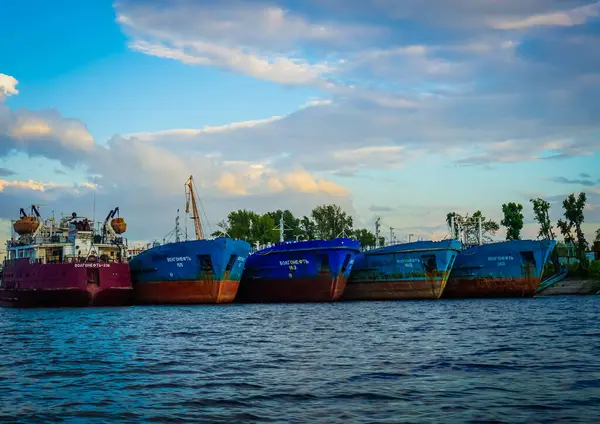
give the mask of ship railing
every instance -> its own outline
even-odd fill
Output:
[[[70,242],[66,236],[61,236],[55,235],[53,236],[37,236],[32,239],[31,238],[19,239],[13,239],[8,241],[7,244],[9,248],[12,247],[25,246],[33,244],[64,244]]]
[[[16,261],[24,259],[29,259],[29,262],[35,264],[59,264],[82,263],[126,263],[126,260],[112,257],[101,258],[95,257],[70,257],[57,258],[49,257],[51,258],[28,258],[26,257],[22,258],[4,259],[4,266],[9,265]]]

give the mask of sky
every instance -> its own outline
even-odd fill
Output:
[[[284,208],[303,216],[318,204],[336,203],[355,218],[355,226],[371,229],[379,216],[385,236],[392,227],[396,241],[414,237],[441,239],[449,233],[444,221],[447,212],[471,213],[477,210],[500,222],[503,202],[519,202],[525,206],[525,237],[536,238],[529,199],[538,196],[551,202],[554,222],[562,216],[562,200],[570,193],[587,193],[585,232],[590,241],[600,221],[600,2],[577,0],[374,0],[234,1],[195,0],[37,1],[0,3],[0,238],[7,237],[20,208],[39,203],[43,215],[75,212],[101,220],[117,205],[128,224],[127,238],[138,241],[160,239],[172,229],[177,211],[185,208],[184,181],[193,174],[210,231],[232,210],[247,209],[262,212]]]

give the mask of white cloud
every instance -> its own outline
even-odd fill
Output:
[[[319,81],[322,76],[332,71],[333,67],[325,63],[311,64],[304,60],[285,57],[281,56],[267,57],[243,52],[241,49],[222,46],[211,43],[198,41],[189,43],[178,42],[179,46],[171,47],[141,40],[137,40],[129,44],[130,48],[149,55],[178,60],[186,64],[195,65],[213,66],[248,75],[257,78],[283,84],[313,84]],[[183,51],[188,50],[189,54]]]
[[[30,180],[26,181],[9,181],[0,179],[0,192],[2,192],[8,188],[12,188],[27,189],[37,191],[44,192],[49,189],[62,188],[66,188],[70,186],[62,184],[58,184],[51,182],[42,182]]]
[[[338,12],[342,10],[347,13],[360,14],[366,18],[372,18],[383,15],[392,20],[418,22],[440,29],[457,28],[464,30],[478,29],[492,26],[499,21],[523,20],[532,16],[541,16],[571,12],[564,12],[582,8],[585,15],[586,6],[592,9],[598,1],[594,0],[513,0],[491,1],[455,0],[451,2],[446,0],[429,0],[426,5],[420,0],[375,0],[349,3],[344,0],[311,0],[315,5],[320,6],[328,12]]]
[[[282,116],[274,116],[269,118],[245,121],[235,122],[229,124],[218,126],[205,126],[201,129],[179,129],[149,132],[132,133],[122,135],[123,138],[137,138],[146,141],[152,141],[167,138],[171,138],[176,141],[198,136],[205,134],[212,134],[245,128],[251,128],[258,125],[267,124],[282,119]]]
[[[0,73],[0,102],[6,97],[13,95],[16,95],[20,92],[16,88],[18,81],[12,76]]]
[[[534,15],[523,18],[500,20],[495,20],[491,21],[491,26],[495,28],[504,30],[523,29],[539,26],[572,26],[585,24],[591,18],[600,16],[600,1],[595,3],[563,11],[546,13]]]
[[[186,127],[154,132],[139,128],[133,133],[116,136],[103,145],[94,141],[83,122],[65,118],[56,112],[33,112],[25,109],[13,110],[0,103],[0,157],[15,150],[60,160],[68,168],[79,162],[98,177],[98,201],[121,204],[134,215],[146,214],[138,225],[155,229],[154,222],[169,222],[181,202],[183,181],[193,173],[208,209],[216,205],[210,215],[219,220],[228,210],[243,207],[262,209],[296,207],[302,212],[317,202],[336,201],[352,209],[350,187],[354,180],[337,178],[343,175],[367,178],[370,170],[395,169],[421,157],[445,155],[446,163],[485,165],[587,155],[600,151],[598,135],[600,116],[599,59],[594,32],[587,32],[598,3],[580,8],[581,0],[546,0],[487,2],[432,0],[425,8],[419,0],[355,2],[321,0],[302,10],[271,3],[127,0],[116,3],[117,21],[129,39],[129,48],[144,54],[176,60],[193,66],[211,66],[286,85],[310,85],[319,92],[291,114],[214,126],[202,126],[191,120]],[[59,193],[69,201],[86,205],[70,188],[44,186],[44,190],[28,190],[51,198]],[[410,23],[410,32],[397,25],[377,26],[383,12],[388,20],[401,19]],[[0,79],[2,96],[17,94],[16,80]],[[14,194],[28,182],[4,184],[3,195]],[[544,25],[546,31],[521,31],[523,28]],[[90,182],[78,186],[81,193],[93,188]],[[433,218],[421,231],[435,231]]]
[[[169,7],[161,7],[161,2],[152,5],[133,1],[116,2],[117,21],[131,37],[130,48],[145,54],[177,60],[190,65],[212,66],[282,84],[316,84],[336,69],[336,65],[325,60],[310,61],[292,52],[305,43],[332,43],[336,45],[354,44],[356,40],[379,32],[369,27],[358,25],[341,25],[337,23],[312,23],[279,7],[265,4],[238,2],[229,2],[225,8],[222,4],[210,4],[187,1],[179,2],[162,2]]]
[[[6,154],[13,150],[23,151],[32,156],[42,156],[56,159],[73,164],[81,160],[94,149],[95,143],[86,126],[79,120],[65,118],[55,111],[34,112],[26,109],[11,110],[7,106],[0,104],[0,155]]]
[[[247,47],[255,47],[266,48],[271,51],[287,51],[296,47],[298,42],[312,42],[327,43],[333,46],[346,46],[379,34],[383,31],[376,27],[360,24],[346,24],[333,20],[318,22],[310,22],[303,16],[268,2],[227,1],[227,4],[187,0],[174,1],[164,0],[151,2],[141,2],[133,0],[124,0],[116,2],[117,22],[133,35],[146,36],[153,38],[176,40],[185,43],[197,41],[215,40],[222,45],[243,45]]]

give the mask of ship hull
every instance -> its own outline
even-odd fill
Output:
[[[233,302],[238,291],[239,281],[223,280],[219,281],[163,281],[141,284],[136,284],[135,295],[135,302],[138,304],[159,304],[163,303],[176,304],[196,304],[209,303],[216,304]]]
[[[489,277],[476,279],[468,278],[455,278],[451,279],[444,293],[444,298],[473,298],[526,297],[532,297],[536,294],[537,288],[541,282],[541,278],[498,278]]]
[[[235,299],[246,260],[251,249],[248,242],[226,238],[218,238],[213,240],[196,240],[172,243],[148,249],[133,258],[130,263],[134,293],[134,304],[175,304],[230,303]]]
[[[549,240],[515,240],[471,247],[459,253],[442,297],[447,298],[489,298],[512,297],[533,297],[539,287],[544,266],[557,242]]]
[[[406,300],[429,299],[438,299],[442,294],[446,284],[447,278],[438,278],[440,279],[414,280],[399,279],[397,280],[388,280],[384,282],[372,282],[348,284],[341,300]]]
[[[453,240],[446,240],[441,242],[423,241],[393,245],[361,253],[356,259],[345,291],[341,300],[397,300],[436,299],[440,298],[445,288],[450,271],[461,246],[460,242]]]
[[[329,302],[338,300],[342,295],[346,287],[347,278],[333,278],[326,276],[322,277],[283,279],[271,279],[254,281],[249,284],[243,284],[238,294],[238,300],[241,302],[262,303],[281,302],[289,303],[298,302]]]
[[[347,280],[355,258],[359,251],[359,246],[358,242],[346,239],[304,241],[295,243],[283,244],[257,252],[249,257],[243,275],[236,301],[257,303],[270,302],[331,302],[340,299],[346,287]]]
[[[0,288],[0,306],[11,307],[72,307],[95,306],[121,306],[132,305],[132,291],[129,268],[128,264],[118,263],[60,263],[52,264],[30,263],[28,259],[17,259],[7,264],[4,270],[2,284]]]

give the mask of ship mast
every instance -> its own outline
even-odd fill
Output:
[[[180,238],[179,219],[179,209],[177,209],[177,215],[175,221],[175,241],[176,243],[180,242]]]
[[[190,218],[194,221],[194,225],[196,237],[196,240],[200,240],[204,239],[204,236],[200,218],[196,202],[196,198],[194,190],[193,176],[190,176],[185,184],[186,190],[186,215],[191,211],[189,209],[191,201],[192,211],[192,215]]]

